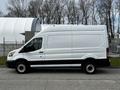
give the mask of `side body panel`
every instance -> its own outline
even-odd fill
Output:
[[[107,36],[106,36],[104,31],[91,31],[93,32],[89,31],[76,31],[74,32],[73,30],[72,35],[72,58],[75,59],[85,59],[89,58],[100,59],[106,59],[106,55],[107,41]]]
[[[65,31],[67,32],[55,32],[51,33],[53,32],[47,34],[47,40],[46,45],[47,45],[45,49],[45,60],[70,60],[71,58],[71,52],[72,38],[70,30],[69,32]]]

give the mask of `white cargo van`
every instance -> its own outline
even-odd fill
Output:
[[[7,66],[10,68],[15,68],[18,73],[25,73],[31,68],[36,68],[40,67],[45,68],[45,67],[49,68],[53,68],[53,67],[57,68],[64,67],[81,67],[83,71],[84,71],[89,74],[95,73],[97,67],[109,66],[111,64],[110,63],[107,57],[108,42],[108,38],[107,33],[106,26],[102,25],[94,25],[96,26],[91,25],[85,26],[87,25],[53,25],[42,30],[29,41],[23,46],[20,48],[16,50],[12,51],[8,54],[7,61]]]

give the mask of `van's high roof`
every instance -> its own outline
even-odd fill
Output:
[[[106,26],[104,25],[48,25],[50,26],[46,26],[46,28],[45,28],[40,32],[51,32],[56,31],[54,32],[61,31],[66,31],[71,30],[69,31],[75,30],[88,31],[95,31],[106,30]]]

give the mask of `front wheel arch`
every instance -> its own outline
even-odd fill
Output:
[[[21,73],[19,72],[18,72],[17,68],[20,63],[21,63],[25,64],[26,68],[25,74],[26,73],[30,70],[30,66],[27,60],[23,59],[17,59],[15,63],[15,68],[18,73]],[[22,72],[21,74],[23,74]]]
[[[23,62],[29,65],[28,61],[25,59],[21,58],[16,60],[15,59],[15,64],[17,64],[19,62]]]

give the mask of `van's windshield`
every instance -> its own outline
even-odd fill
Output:
[[[38,50],[42,48],[42,38],[36,38],[32,40],[26,45],[24,47],[21,51],[22,53],[25,52],[30,52]]]

